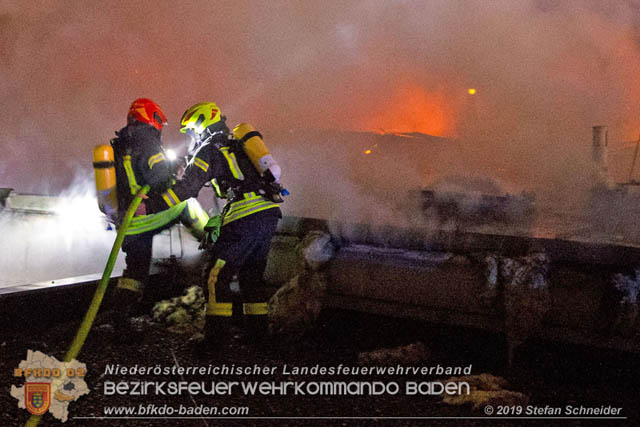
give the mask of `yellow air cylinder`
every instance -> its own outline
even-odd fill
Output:
[[[100,210],[110,218],[115,218],[117,213],[118,205],[116,189],[116,175],[113,148],[109,145],[103,144],[95,147],[93,153],[93,163],[98,201]]]
[[[242,123],[234,127],[233,134],[236,139],[244,142],[244,149],[254,166],[262,175],[267,169],[262,167],[260,161],[265,156],[271,155],[263,141],[260,134],[255,129],[253,126],[247,123]]]
[[[260,133],[256,131],[254,127],[247,123],[241,123],[234,128],[233,132],[234,138],[243,142],[243,147],[245,152],[258,172],[262,175],[269,170],[275,181],[279,181],[280,175],[280,168],[271,155],[263,141]]]

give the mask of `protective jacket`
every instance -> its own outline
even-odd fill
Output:
[[[174,206],[191,197],[197,197],[200,190],[207,182],[211,182],[218,196],[227,199],[227,203],[223,211],[222,226],[244,217],[269,209],[279,209],[277,204],[267,199],[261,194],[264,184],[259,174],[242,148],[240,142],[236,140],[227,132],[221,132],[213,136],[199,147],[187,165],[182,179],[176,183],[159,197],[151,197],[146,201],[147,207],[151,212],[157,212]]]
[[[149,125],[143,124],[132,124],[116,132],[117,137],[111,141],[114,150],[119,214],[118,222],[121,221],[130,203],[139,189],[148,184],[151,188],[148,194],[157,197],[168,189],[174,180],[164,153],[160,136],[160,131]],[[186,202],[166,211],[151,215],[134,216],[126,235],[134,235],[158,229],[164,227],[179,216],[187,206]]]

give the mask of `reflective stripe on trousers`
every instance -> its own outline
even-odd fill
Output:
[[[243,303],[243,314],[248,315],[268,315],[268,304],[265,302],[261,302],[259,303]]]
[[[215,290],[220,272],[225,265],[225,261],[221,259],[217,259],[215,265],[210,271],[207,284],[208,286],[208,299],[206,309],[206,315],[211,316],[215,316],[232,317],[232,302],[227,302],[221,303],[216,301]]]

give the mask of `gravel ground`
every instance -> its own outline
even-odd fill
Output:
[[[582,420],[538,420],[534,421],[487,419],[483,413],[466,406],[446,406],[438,396],[408,396],[403,392],[406,381],[436,381],[438,376],[333,376],[295,375],[284,371],[284,366],[358,366],[358,356],[361,352],[422,342],[428,350],[429,358],[417,366],[473,366],[472,374],[489,373],[507,378],[510,383],[509,389],[527,394],[530,405],[562,407],[568,404],[590,406],[611,405],[622,408],[627,420],[599,420],[604,425],[638,425],[637,368],[636,357],[545,343],[529,343],[517,353],[517,366],[507,372],[504,366],[504,346],[500,337],[471,331],[339,311],[323,312],[320,327],[306,338],[286,342],[274,340],[261,347],[244,344],[239,340],[231,340],[213,352],[205,353],[186,336],[169,333],[163,325],[146,322],[142,335],[133,343],[122,343],[108,326],[94,327],[77,360],[86,364],[88,373],[85,379],[91,392],[70,404],[68,426],[100,425],[147,426],[191,425],[196,426],[232,425],[247,426],[283,425],[510,425],[532,422],[541,425],[580,425],[594,422]],[[105,381],[139,381],[270,381],[379,381],[387,384],[395,381],[401,385],[401,392],[395,395],[363,396],[299,396],[291,395],[247,396],[240,391],[227,396],[155,396],[107,396],[104,392]],[[13,371],[31,348],[62,359],[79,323],[75,321],[50,325],[44,330],[37,330],[31,325],[21,325],[0,339],[0,424],[4,426],[23,425],[30,415],[9,395],[10,385],[22,385],[22,380],[13,377]],[[103,417],[105,407],[120,406],[137,407],[148,404],[191,407],[202,405],[209,407],[248,407],[249,413],[242,418],[144,419],[82,419],[73,417]],[[105,367],[110,364],[124,366],[219,366],[223,365],[275,367],[274,375],[173,376],[169,375],[105,375]],[[58,420],[46,413],[39,425],[62,425]],[[482,417],[478,419],[418,419],[414,417]]]

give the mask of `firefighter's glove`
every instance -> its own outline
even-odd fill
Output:
[[[144,200],[142,200],[137,208],[135,212],[134,217],[140,216],[147,215],[147,208]]]
[[[283,203],[284,201],[282,196],[290,194],[278,183],[276,182],[271,182],[263,185],[263,187],[260,192],[266,198],[271,201],[275,203]]]
[[[220,234],[221,224],[222,220],[221,215],[216,215],[211,217],[207,223],[204,228],[204,234],[202,239],[200,243],[199,249],[208,249],[214,245],[218,238]]]

